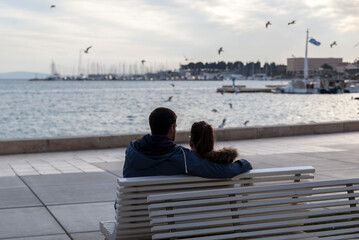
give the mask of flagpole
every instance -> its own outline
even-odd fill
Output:
[[[307,57],[308,51],[308,39],[309,29],[307,29],[306,34],[307,32],[306,37],[306,43],[305,52],[304,67],[304,80],[306,80],[307,82],[308,78],[308,61]]]

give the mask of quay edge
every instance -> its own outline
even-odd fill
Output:
[[[138,139],[146,133],[137,133],[135,134],[101,135],[91,136],[78,136],[23,139],[8,139],[0,140],[0,155],[29,153],[54,152],[81,150],[100,149],[127,147],[128,143],[132,140]],[[359,121],[340,121],[338,122],[330,122],[306,124],[283,125],[263,126],[259,126],[232,128],[215,129],[216,141],[232,141],[250,139],[284,137],[302,135],[306,135],[323,134],[359,131]],[[177,131],[176,143],[181,144],[188,142],[189,131]]]

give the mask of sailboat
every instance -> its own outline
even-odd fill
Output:
[[[307,28],[306,35],[305,55],[304,64],[304,78],[302,79],[296,79],[289,82],[286,86],[277,88],[278,89],[273,90],[274,93],[282,93],[303,94],[314,94],[319,93],[320,85],[320,79],[309,79],[308,70],[308,41],[309,31]]]

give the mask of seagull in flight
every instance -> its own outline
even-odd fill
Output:
[[[331,44],[330,45],[331,49],[334,45],[337,45],[336,41],[335,41]]]
[[[232,109],[232,103],[229,103],[230,109]]]
[[[249,122],[249,120],[247,120],[243,123],[244,127],[245,125],[246,127]]]
[[[289,21],[288,25],[295,24],[295,20],[294,20],[290,22]]]
[[[218,51],[218,55],[222,54],[220,53],[224,51],[223,48],[224,47],[220,47]]]
[[[51,5],[50,8],[55,8],[57,6],[55,5]]]
[[[292,54],[291,56],[294,58],[297,58]]]
[[[172,82],[171,85],[172,87],[176,87],[175,86]]]
[[[266,22],[265,26],[267,29],[269,25],[272,25],[270,21],[267,21],[267,24]]]
[[[222,123],[217,127],[219,128],[223,128],[225,124],[226,120],[226,119],[225,117],[222,121]]]
[[[143,64],[147,61],[144,60],[141,60],[142,65],[145,65]]]
[[[169,99],[164,102],[170,102],[172,100],[173,96],[171,96],[168,98]]]
[[[91,46],[87,47],[84,51],[84,53],[88,54],[90,49],[93,47]]]
[[[218,110],[216,109],[212,109],[212,112],[218,112]]]

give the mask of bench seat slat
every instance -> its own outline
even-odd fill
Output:
[[[225,201],[245,201],[258,199],[262,199],[266,196],[269,196],[273,194],[269,193],[266,193],[262,195],[250,196],[241,195],[240,197],[236,196],[232,197],[227,197],[227,200],[223,200],[222,198],[217,198],[207,199],[209,198],[204,199],[200,199],[196,200],[196,199],[190,201],[162,202],[157,204],[153,202],[149,208],[151,210],[159,208],[173,207],[191,205],[201,204],[208,203],[219,203]],[[342,187],[338,188],[318,189],[302,190],[298,191],[300,190],[295,191],[296,196],[300,197],[301,196],[306,196],[310,194],[328,193],[332,193],[341,192],[339,191],[343,189]],[[285,192],[279,193],[281,192],[276,193],[277,197],[293,196],[292,193]],[[359,190],[359,186],[350,186],[352,187],[347,187],[346,186],[345,191],[352,191]]]
[[[359,224],[359,220],[348,222],[341,222],[325,224],[310,225],[306,226],[292,227],[271,229],[261,230],[256,230],[248,232],[234,233],[235,237],[250,237],[259,235],[282,234],[288,234],[293,235],[294,232],[302,231],[319,230],[327,228],[340,227],[352,226],[358,224]],[[194,230],[173,232],[160,234],[154,234],[152,239],[162,239],[176,237],[185,237],[189,235],[198,235],[209,234],[208,238],[213,234],[219,234],[225,232],[231,232],[237,229],[241,230],[241,228],[237,226],[229,226],[231,227],[213,228]],[[346,229],[345,233],[350,232],[359,232],[359,229]],[[329,230],[321,234],[325,236],[330,234]]]
[[[211,213],[202,213],[190,216],[192,220],[196,220],[212,218],[228,217],[233,215],[238,217],[243,216],[250,214],[271,213],[285,212],[292,211],[304,210],[308,209],[308,205],[292,205],[288,206],[284,206],[259,209],[248,210],[224,211],[219,211]],[[151,224],[163,223],[168,221],[172,222],[181,221],[185,221],[189,217],[180,215],[175,217],[167,218],[152,218]],[[343,201],[342,202],[320,203],[311,204],[310,208],[315,208],[334,207],[342,205],[349,205]],[[359,200],[355,200],[350,202],[354,204],[359,204]],[[153,213],[150,213],[151,217]]]
[[[293,216],[293,212],[274,215],[267,215],[253,216],[247,217],[245,216],[240,218],[231,218],[211,220],[205,222],[197,221],[199,222],[183,223],[176,223],[165,225],[154,225],[152,228],[153,232],[174,229],[183,229],[191,227],[217,226],[220,225],[241,223],[241,225],[246,223],[250,223],[262,221],[262,222],[269,221],[279,221],[285,219],[285,221],[290,221],[291,219],[300,218],[317,217],[317,220],[312,221],[322,221],[326,218],[328,214],[346,214],[349,212],[355,211],[359,212],[359,207],[355,207],[357,208],[338,209],[325,210],[311,211],[299,212],[295,212],[295,216]],[[342,217],[346,215],[338,215]]]
[[[215,196],[215,195],[236,194],[242,194],[256,192],[268,192],[278,190],[279,187],[282,191],[290,189],[295,190],[303,188],[309,189],[315,187],[327,187],[344,185],[352,183],[352,179],[344,179],[342,180],[328,181],[312,182],[308,182],[292,184],[282,184],[266,186],[257,186],[241,188],[236,188],[218,189],[210,190],[181,192],[165,194],[152,195],[148,196],[147,200],[151,202],[169,200],[176,200],[188,198],[192,197],[194,198],[203,196],[203,191],[205,191],[205,194],[209,194]]]
[[[159,176],[143,177],[123,178],[119,178],[118,182],[120,186],[139,186],[159,184],[168,184],[182,182],[186,182],[190,183],[198,181],[213,181],[213,179],[209,179],[192,176],[182,175],[178,175],[176,176]],[[255,177],[268,176],[288,175],[303,174],[309,174],[315,172],[315,168],[311,166],[300,166],[296,167],[288,167],[276,168],[254,169],[249,171],[241,174],[231,179],[233,180],[250,177],[251,178]]]

